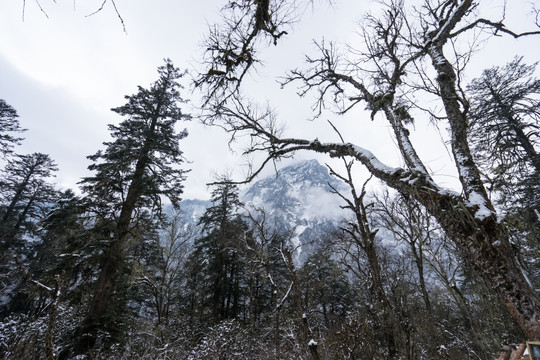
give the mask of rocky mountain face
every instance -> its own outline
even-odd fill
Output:
[[[241,191],[240,198],[244,204],[246,211],[253,212],[257,209],[262,209],[266,212],[267,223],[274,224],[281,231],[289,231],[293,232],[292,243],[297,249],[295,253],[295,260],[301,263],[324,236],[335,229],[344,213],[340,206],[343,202],[337,195],[332,193],[329,184],[341,191],[347,192],[345,184],[330,175],[326,167],[315,160],[308,160],[280,169],[274,174],[254,182]],[[204,212],[210,202],[199,200],[183,200],[182,207],[187,221],[196,221]]]
[[[295,253],[297,261],[302,262],[322,238],[331,231],[335,230],[339,220],[343,215],[343,211],[340,207],[340,198],[331,192],[330,184],[335,188],[345,190],[344,184],[329,174],[327,168],[315,160],[308,160],[281,169],[276,174],[260,180],[252,184],[242,195],[242,201],[248,206],[263,208],[270,217],[281,230],[294,230],[294,236],[291,243],[299,248]]]

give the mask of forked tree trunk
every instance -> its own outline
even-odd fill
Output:
[[[453,201],[446,203],[445,196],[419,196],[418,192],[412,194],[419,202],[423,203],[442,226],[449,237],[458,247],[466,259],[472,264],[482,277],[488,287],[493,290],[523,330],[531,340],[540,339],[540,300],[526,280],[516,262],[508,237],[508,229],[497,221],[496,214],[482,182],[480,174],[472,156],[467,139],[468,122],[466,109],[462,109],[461,99],[456,89],[456,74],[451,64],[444,56],[443,47],[448,30],[440,29],[428,51],[437,74],[437,81],[451,132],[452,150],[465,196],[459,197],[453,195]],[[450,28],[454,24],[449,20]]]

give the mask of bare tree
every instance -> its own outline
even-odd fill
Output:
[[[396,240],[403,243],[406,243],[412,255],[412,259],[417,270],[418,282],[427,311],[431,314],[432,310],[431,302],[426,285],[424,266],[424,247],[430,243],[430,233],[436,230],[429,215],[425,213],[424,209],[420,207],[418,203],[400,195],[392,196],[386,190],[382,195],[377,197],[376,202],[377,221],[379,225],[390,231]]]
[[[177,288],[187,257],[189,248],[198,234],[198,228],[192,224],[187,223],[182,217],[182,213],[178,211],[173,213],[167,225],[159,238],[155,239],[159,252],[160,257],[157,264],[149,269],[142,269],[139,277],[139,281],[148,287],[152,296],[154,305],[157,315],[157,326],[168,326],[170,310],[173,300],[177,296],[176,292],[180,290]]]
[[[352,174],[352,167],[355,160],[347,161],[343,159],[346,171],[346,175],[343,176],[330,167],[330,173],[345,182],[349,187],[350,192],[349,196],[339,192],[336,188],[332,188],[333,192],[339,195],[345,202],[344,208],[350,211],[352,216],[352,220],[346,222],[342,229],[352,241],[351,248],[346,250],[347,255],[352,255],[356,266],[345,265],[355,273],[360,271],[359,260],[363,258],[367,260],[367,266],[368,272],[372,285],[370,289],[373,294],[375,309],[375,316],[379,322],[383,324],[381,331],[385,339],[388,351],[388,356],[392,358],[396,357],[397,351],[395,338],[393,328],[388,326],[389,322],[388,318],[393,316],[394,310],[386,294],[378,250],[376,243],[376,237],[378,230],[371,227],[372,203],[366,203],[366,186],[371,179],[366,180],[359,192],[357,191]]]
[[[236,22],[236,26],[212,33],[207,41],[217,47],[208,46],[209,67],[198,82],[207,88],[212,112],[206,120],[224,126],[234,134],[240,131],[251,135],[252,147],[246,152],[265,151],[269,154],[262,167],[270,160],[301,150],[309,150],[337,157],[353,158],[362,163],[369,172],[388,186],[417,201],[437,220],[446,233],[498,297],[530,339],[540,339],[540,300],[523,276],[515,260],[508,238],[508,227],[497,220],[497,213],[488,195],[467,139],[470,105],[460,84],[464,63],[472,52],[461,53],[457,50],[463,35],[475,30],[518,37],[540,35],[535,24],[533,32],[517,33],[507,28],[502,20],[491,20],[479,16],[481,2],[472,0],[425,0],[418,6],[409,6],[405,1],[387,0],[378,14],[366,17],[360,30],[364,43],[362,50],[348,49],[340,53],[333,44],[318,43],[320,55],[307,58],[307,68],[292,70],[284,84],[299,83],[301,94],[316,92],[318,100],[315,109],[319,111],[332,103],[337,106],[339,113],[346,113],[363,103],[374,117],[381,113],[390,124],[404,167],[394,168],[382,163],[372,152],[354,143],[323,142],[318,139],[291,138],[283,136],[274,114],[269,110],[262,111],[241,96],[239,90],[242,75],[255,61],[254,38],[263,39],[264,32],[252,32],[256,11],[254,6],[241,10],[250,25]],[[446,125],[453,161],[462,189],[461,194],[437,184],[411,141],[409,124],[414,121],[413,115],[428,117]],[[231,68],[223,67],[215,74],[211,71],[229,49],[249,49],[250,60],[243,60]],[[431,110],[411,97],[415,94],[426,96],[439,105],[440,111]],[[281,9],[295,1],[271,1]],[[283,19],[272,12],[269,19]]]
[[[92,16],[102,11],[109,2],[114,9],[114,11],[118,18],[122,26],[124,32],[126,32],[126,28],[125,25],[124,20],[119,11],[115,0],[100,0],[100,3],[96,6],[96,10],[85,16]],[[38,8],[43,15],[48,18],[49,17],[47,12],[43,6],[41,0],[35,0],[34,3]],[[26,7],[26,0],[22,0],[22,20],[24,21],[25,17]],[[76,1],[74,0],[73,4],[74,10],[76,6]],[[55,3],[56,3],[56,0],[51,0]]]
[[[294,230],[278,231],[268,218],[264,209],[255,209],[254,213],[247,211],[253,231],[253,238],[246,237],[245,254],[248,265],[252,270],[265,275],[270,283],[272,297],[271,301],[274,324],[273,334],[274,352],[275,357],[281,356],[279,331],[282,324],[282,311],[286,303],[290,302],[293,319],[297,328],[294,335],[296,344],[302,352],[309,353],[311,358],[315,360],[319,358],[316,342],[309,341],[313,335],[308,323],[305,302],[302,297],[302,286],[300,282],[299,269],[293,258],[299,247],[292,244],[292,239],[294,235]],[[252,297],[250,294],[250,304]]]

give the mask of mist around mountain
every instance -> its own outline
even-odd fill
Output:
[[[328,168],[313,159],[296,163],[279,169],[276,173],[263,178],[250,184],[240,192],[240,199],[244,205],[244,213],[254,214],[263,210],[268,223],[276,227],[276,230],[294,234],[291,240],[294,249],[294,258],[297,263],[302,263],[326,235],[337,229],[339,222],[344,215],[344,210],[340,207],[343,203],[339,196],[332,192],[332,187],[345,193],[348,187],[342,182],[329,174]],[[211,205],[210,201],[195,199],[187,199],[182,201],[181,206],[186,223],[196,223],[207,207]]]
[[[344,213],[343,209],[339,206],[343,204],[339,196],[333,193],[330,186],[341,191],[346,191],[346,185],[329,174],[328,169],[316,160],[308,160],[282,168],[273,176],[269,176],[256,182],[243,192],[241,198],[247,208],[262,208],[280,229],[294,231],[292,245],[298,248],[295,254],[295,261],[302,262],[308,256],[325,235],[337,229],[338,224]]]

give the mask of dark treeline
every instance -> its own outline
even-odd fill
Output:
[[[0,100],[1,149],[5,162],[0,184],[1,308],[0,351],[5,359],[349,359],[491,359],[497,357],[503,344],[518,343],[527,337],[434,218],[415,199],[396,192],[369,193],[352,178],[352,161],[344,159],[344,168],[330,171],[350,187],[346,193],[331,189],[345,201],[340,228],[317,239],[315,249],[302,264],[295,261],[294,228],[277,228],[278,219],[241,203],[237,186],[224,178],[213,187],[211,205],[195,224],[184,217],[180,200],[187,171],[180,145],[187,132],[174,130],[176,122],[190,118],[180,110],[180,71],[168,60],[158,69],[159,79],[148,88],[140,87],[135,95],[127,96],[127,104],[112,110],[125,118],[119,125],[109,125],[113,140],[104,144],[105,148],[88,157],[93,175],[81,180],[81,196],[70,190],[58,190],[52,181],[57,167],[47,154],[24,155],[13,152],[22,139],[16,137],[22,132],[15,109]],[[481,149],[479,159],[492,182],[499,206],[506,210],[515,255],[527,275],[537,279],[539,270],[537,176],[538,81],[532,77],[533,68],[517,59],[503,68],[492,68],[470,84],[471,103],[477,107],[471,127],[489,127],[489,137],[471,137],[471,142]],[[509,174],[517,171],[521,174],[518,180]],[[163,201],[173,204],[166,211]]]

